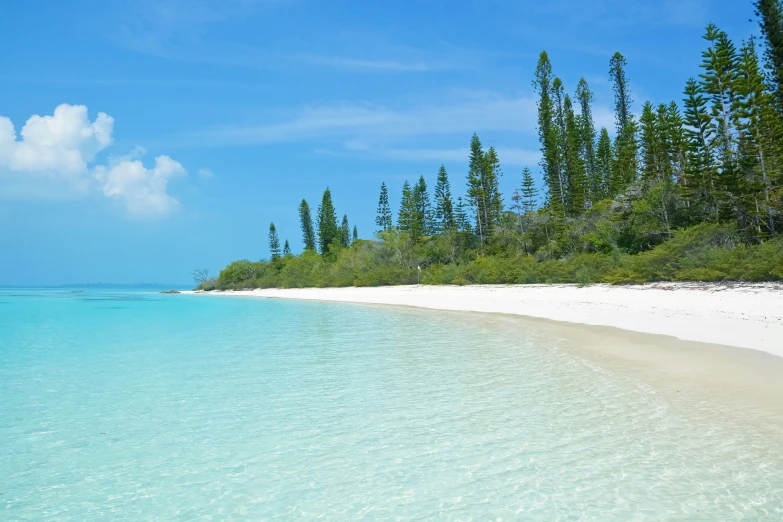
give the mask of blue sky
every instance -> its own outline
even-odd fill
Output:
[[[613,127],[612,95],[607,76],[609,58],[616,50],[626,55],[634,103],[679,101],[686,79],[698,74],[704,26],[712,20],[738,41],[757,33],[750,0],[551,0],[546,2],[519,0],[409,0],[393,2],[350,2],[342,0],[95,0],[63,2],[10,0],[0,16],[0,44],[4,50],[0,86],[0,284],[54,284],[78,282],[188,282],[191,269],[206,266],[214,273],[231,260],[264,258],[270,220],[298,253],[301,246],[296,207],[304,196],[315,209],[325,186],[330,186],[340,217],[345,212],[362,237],[371,237],[380,182],[388,183],[395,210],[402,182],[424,176],[432,185],[441,162],[447,167],[455,196],[463,193],[469,140],[473,131],[498,150],[504,174],[501,189],[509,194],[519,183],[523,167],[530,166],[539,177],[535,106],[531,82],[539,52],[545,48],[570,93],[583,75],[596,93],[595,123]]]

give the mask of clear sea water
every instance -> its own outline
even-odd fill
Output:
[[[677,405],[641,381],[578,357],[565,340],[529,325],[459,314],[341,304],[112,291],[28,290],[0,290],[0,520],[599,520],[783,520],[783,455],[780,442],[762,430]]]

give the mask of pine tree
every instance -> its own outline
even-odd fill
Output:
[[[330,189],[327,187],[322,197],[322,200],[317,212],[318,226],[318,242],[321,255],[327,255],[329,252],[329,246],[334,242],[340,242],[340,231],[337,222],[336,212],[332,200]]]
[[[412,233],[414,229],[414,224],[416,211],[416,207],[411,187],[407,180],[403,183],[402,194],[398,216],[398,222],[397,227],[399,231],[403,232]]]
[[[469,218],[467,212],[463,203],[462,197],[457,197],[457,204],[455,208],[455,221],[458,231],[463,232],[471,233],[472,229]]]
[[[534,211],[537,206],[537,200],[538,192],[531,172],[529,168],[525,167],[523,170],[523,176],[521,190],[520,192],[522,209],[526,212]]]
[[[741,135],[741,145],[749,159],[744,162],[747,170],[746,183],[749,192],[754,191],[759,193],[753,195],[758,230],[763,222],[766,218],[765,229],[771,233],[776,233],[776,219],[774,206],[771,201],[772,181],[771,167],[775,165],[775,160],[780,151],[781,133],[781,119],[774,109],[775,95],[770,90],[761,71],[753,39],[742,46],[737,86],[741,99],[738,111],[740,118],[739,128]]]
[[[768,80],[776,99],[778,112],[783,115],[783,6],[779,0],[755,0],[754,5],[763,37],[766,43],[766,49],[764,55],[767,72]]]
[[[642,166],[643,192],[648,195],[654,188],[654,194],[660,194],[660,202],[655,204],[659,211],[668,236],[671,229],[670,209],[672,205],[671,198],[671,167],[670,156],[668,106],[661,104],[656,110],[649,101],[644,104],[640,124],[640,141]]]
[[[289,241],[286,239],[284,243],[283,252],[283,256],[286,257],[292,255],[291,249],[290,248]]]
[[[587,200],[587,182],[585,174],[585,166],[580,152],[582,148],[582,138],[581,129],[573,110],[572,103],[569,96],[565,95],[563,108],[565,123],[565,168],[568,185],[567,193],[568,195],[567,202],[569,213],[578,214],[584,211]]]
[[[644,104],[640,121],[640,142],[642,165],[642,175],[645,180],[652,180],[658,178],[659,167],[658,163],[661,145],[657,117],[652,105],[649,101]]]
[[[715,120],[717,127],[723,131],[718,137],[722,142],[719,147],[724,150],[728,160],[732,159],[735,147],[733,136],[735,119],[733,113],[734,108],[736,80],[738,72],[738,58],[733,44],[728,38],[725,32],[721,31],[713,24],[709,24],[703,38],[709,42],[709,47],[702,53],[703,61],[701,65],[705,72],[699,75],[702,79],[702,90],[712,97],[712,116]]]
[[[272,261],[280,258],[280,244],[279,240],[274,223],[271,223],[269,229],[269,233],[268,237],[269,241],[269,249]]]
[[[350,228],[348,220],[347,215],[344,215],[342,221],[340,229],[340,242],[342,247],[347,248],[350,244]]]
[[[581,155],[586,171],[588,194],[591,203],[600,199],[600,194],[593,194],[593,187],[596,186],[596,154],[595,149],[596,133],[592,115],[591,103],[593,102],[594,98],[593,94],[584,78],[581,78],[578,84],[576,93],[579,103],[581,112],[580,117],[581,151]]]
[[[596,174],[591,181],[591,193],[596,195],[598,200],[608,198],[610,182],[615,178],[612,173],[612,169],[615,162],[614,160],[612,143],[607,129],[602,127],[599,136],[598,142],[596,148]]]
[[[742,220],[741,204],[731,196],[737,193],[739,186],[739,168],[735,127],[737,104],[736,82],[738,74],[738,58],[733,43],[729,40],[727,35],[713,24],[709,24],[703,38],[709,42],[708,48],[702,53],[704,73],[700,74],[702,91],[711,97],[711,114],[716,130],[713,146],[719,174],[715,179],[711,189],[715,205],[716,221],[720,220],[720,210],[726,200],[732,200],[730,206],[736,216]]]
[[[413,217],[412,227],[411,231],[414,237],[418,238],[424,236],[429,236],[431,231],[432,211],[430,198],[424,177],[420,176],[418,183],[413,188],[412,193],[413,203],[415,210]]]
[[[358,236],[358,231],[356,226],[354,226],[353,229],[352,239],[352,243],[358,241],[359,237]]]
[[[308,203],[303,199],[299,206],[300,227],[301,227],[304,246],[305,250],[316,250],[316,244],[315,231],[311,213]]]
[[[687,158],[688,140],[685,128],[684,120],[676,103],[673,100],[667,107],[667,111],[666,115],[670,160],[672,174],[680,185],[684,185],[685,181],[685,171],[687,164]]]
[[[555,123],[556,113],[555,102],[553,98],[553,87],[554,77],[551,63],[546,52],[541,51],[533,83],[534,88],[540,97],[537,103],[538,111],[538,125],[539,141],[541,145],[542,159],[541,164],[544,174],[544,179],[547,189],[547,204],[554,213],[565,213],[565,189],[560,169],[559,133]]]
[[[381,186],[378,208],[375,222],[379,232],[391,230],[393,227],[392,213],[390,208],[387,188],[384,181]]]
[[[439,234],[453,229],[455,225],[453,204],[447,172],[442,164],[437,177],[437,182],[434,194],[435,206],[433,227]]]
[[[502,176],[499,159],[496,151],[492,145],[484,156],[484,166],[482,170],[484,174],[483,182],[484,186],[484,191],[488,197],[486,210],[488,217],[488,234],[500,223],[503,211],[503,205],[502,196],[499,190],[499,181]]]
[[[691,208],[691,215],[698,222],[713,215],[717,221],[718,209],[715,193],[716,189],[715,184],[717,173],[714,167],[714,142],[715,126],[710,115],[707,110],[707,99],[695,80],[691,77],[686,84],[684,106],[684,117],[686,125],[690,128],[685,132],[688,138],[687,165],[685,172],[684,196],[688,201]]]
[[[471,139],[470,149],[469,170],[467,181],[467,197],[469,205],[476,211],[476,230],[479,236],[479,240],[482,245],[489,236],[489,216],[488,209],[489,195],[486,190],[485,159],[484,153],[482,149],[482,145],[478,136],[474,133]]]
[[[613,86],[615,102],[615,113],[617,132],[614,148],[615,152],[615,160],[612,170],[613,177],[609,184],[610,196],[613,196],[635,180],[637,167],[636,125],[632,114],[629,82],[625,70],[627,63],[624,57],[619,52],[614,54],[610,61],[610,80]]]

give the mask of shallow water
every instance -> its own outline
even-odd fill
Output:
[[[367,519],[542,520],[783,520],[783,442],[776,433],[722,412],[708,401],[675,401],[640,379],[579,356],[572,339],[531,323],[468,315],[326,303],[106,291],[0,290],[0,519],[17,520]]]

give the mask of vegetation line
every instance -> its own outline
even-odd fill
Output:
[[[593,93],[583,77],[570,98],[545,52],[541,52],[532,83],[538,97],[538,132],[542,156],[540,166],[546,193],[539,196],[531,170],[523,169],[520,187],[505,199],[499,190],[500,160],[493,146],[486,149],[476,134],[471,137],[465,195],[454,200],[447,170],[441,165],[432,198],[423,176],[415,184],[403,183],[401,204],[394,224],[385,182],[381,185],[374,240],[360,240],[345,215],[340,224],[327,187],[313,221],[309,204],[303,200],[298,208],[305,251],[293,256],[286,239],[282,252],[274,223],[269,229],[270,260],[233,262],[211,280],[203,274],[196,278],[202,289],[346,286],[371,286],[416,283],[419,265],[422,284],[521,283],[629,283],[659,281],[783,280],[783,33],[783,11],[780,0],[758,0],[753,3],[763,38],[761,60],[753,38],[737,46],[713,23],[706,27],[700,74],[686,82],[682,103],[644,104],[638,121],[631,111],[632,100],[625,57],[616,52],[609,61],[609,79],[614,89],[615,117],[614,141],[606,128],[595,129],[592,116]]]

